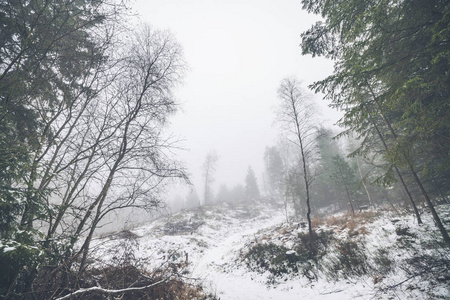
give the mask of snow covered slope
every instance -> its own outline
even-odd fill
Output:
[[[442,249],[427,249],[433,239],[439,238],[428,215],[424,215],[424,225],[420,227],[415,224],[412,217],[397,218],[389,214],[366,214],[358,219],[343,215],[315,221],[317,231],[332,232],[334,239],[326,255],[322,258],[323,264],[331,265],[336,262],[340,241],[352,239],[359,242],[367,253],[367,268],[378,259],[383,258],[392,270],[381,276],[372,271],[360,276],[346,277],[338,274],[343,271],[336,268],[336,276],[317,266],[316,278],[312,280],[295,273],[287,273],[277,276],[270,272],[249,267],[249,262],[245,260],[245,254],[255,245],[276,244],[292,250],[298,242],[298,238],[305,230],[299,223],[287,224],[282,212],[266,205],[244,205],[232,206],[224,204],[191,211],[183,211],[168,218],[163,218],[132,230],[115,234],[95,240],[93,250],[95,256],[105,262],[113,260],[129,251],[133,251],[135,257],[142,260],[149,269],[164,267],[171,263],[182,263],[184,267],[182,271],[183,276],[201,282],[206,289],[221,299],[386,299],[445,299],[450,296],[448,266],[430,269],[430,272],[443,272],[427,281],[404,268],[396,267],[409,259],[435,255],[438,250],[440,257],[447,258],[443,263],[448,264],[448,254],[442,253]],[[383,256],[378,255],[382,251]]]

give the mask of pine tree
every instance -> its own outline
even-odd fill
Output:
[[[350,207],[351,211],[354,216],[355,212],[355,197],[358,184],[355,172],[353,171],[348,162],[343,159],[340,155],[337,155],[332,158],[333,168],[332,172],[331,177],[335,184],[335,188],[342,194],[343,194],[346,201]]]
[[[375,2],[364,0],[350,2],[344,1],[322,1],[302,0],[304,8],[311,12],[322,14],[325,21],[318,22],[302,35],[302,49],[304,54],[325,56],[336,60],[334,74],[312,86],[315,90],[324,92],[336,108],[341,108],[346,112],[341,124],[356,132],[363,141],[360,153],[367,152],[377,139],[382,145],[385,159],[389,164],[384,181],[391,181],[393,173],[397,175],[415,210],[419,223],[420,217],[400,169],[407,170],[432,212],[435,221],[444,239],[450,243],[450,239],[435,210],[424,184],[431,173],[438,177],[443,178],[447,176],[450,163],[448,156],[442,154],[450,147],[449,108],[449,63],[448,48],[450,43],[448,26],[450,15],[450,4],[446,1],[437,0],[429,2],[411,1],[389,1]],[[444,168],[436,168],[437,160]]]
[[[283,188],[284,175],[285,171],[284,169],[285,167],[279,151],[275,145],[271,147],[266,147],[264,154],[265,172],[266,170],[268,184],[270,191],[276,195],[276,196],[280,196],[282,192]]]
[[[256,200],[260,197],[260,193],[255,174],[251,166],[249,166],[247,172],[247,174],[245,180],[245,195],[247,200]]]

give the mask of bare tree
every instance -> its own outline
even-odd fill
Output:
[[[83,251],[83,256],[80,266],[82,272],[86,260],[91,239],[96,228],[101,220],[109,213],[127,207],[150,209],[159,205],[158,195],[167,178],[186,178],[185,174],[177,164],[167,157],[165,150],[171,146],[171,141],[164,137],[163,129],[169,115],[175,111],[176,105],[171,90],[180,80],[183,74],[184,62],[181,56],[181,48],[174,40],[170,33],[154,30],[147,27],[136,33],[128,48],[123,52],[125,58],[119,61],[119,68],[124,71],[111,87],[112,91],[101,100],[113,104],[113,109],[107,112],[107,119],[112,121],[113,126],[103,134],[111,137],[106,145],[101,149],[103,153],[103,166],[97,177],[97,192],[88,197],[90,205],[76,231],[79,235],[84,227],[90,228],[79,253]]]
[[[41,143],[41,150],[37,153],[33,167],[33,195],[45,196],[45,213],[24,213],[23,224],[32,228],[33,220],[37,220],[47,232],[44,249],[53,249],[63,241],[66,252],[66,260],[82,255],[79,272],[83,272],[94,232],[105,217],[112,213],[128,208],[149,210],[162,206],[162,201],[159,197],[169,179],[176,178],[187,179],[182,167],[168,155],[175,141],[165,135],[164,130],[168,117],[176,111],[176,104],[171,90],[181,81],[184,71],[181,49],[170,33],[146,27],[130,37],[127,43],[113,44],[108,51],[109,60],[100,68],[95,68],[85,80],[93,89],[79,94],[68,103],[60,106],[48,123],[49,131],[53,132],[52,139]],[[82,237],[81,246],[76,253],[71,252]],[[71,266],[67,261],[61,265]]]
[[[217,162],[219,158],[216,152],[217,151],[210,151],[207,155],[205,159],[205,161],[202,168],[203,168],[204,186],[204,204],[206,205],[211,203],[212,199],[212,194],[211,185],[214,181],[214,174],[216,170],[217,164]]]
[[[181,48],[170,33],[146,27],[135,34],[128,31],[120,19],[125,8],[124,3],[77,1],[45,1],[9,2],[1,5],[0,12],[6,12],[5,27],[2,32],[0,74],[0,153],[0,198],[10,195],[15,209],[8,211],[2,209],[1,215],[11,219],[13,224],[5,229],[0,228],[0,235],[15,243],[36,246],[44,254],[24,268],[17,269],[24,274],[17,283],[18,292],[30,292],[37,273],[44,270],[43,266],[49,263],[57,269],[51,275],[57,278],[65,269],[70,269],[75,258],[81,257],[81,263],[75,265],[83,272],[91,240],[95,231],[111,214],[132,208],[150,210],[163,205],[160,195],[167,183],[174,178],[187,180],[183,167],[171,157],[170,150],[177,142],[164,132],[169,116],[176,111],[177,105],[172,94],[173,89],[181,82],[185,68]]]
[[[303,180],[307,210],[307,217],[310,237],[312,237],[311,212],[311,194],[310,190],[311,184],[314,178],[311,159],[315,148],[315,143],[318,136],[316,126],[314,126],[314,117],[316,117],[316,110],[311,98],[301,87],[301,83],[296,78],[284,78],[278,90],[278,96],[282,100],[278,111],[278,121],[282,126],[285,134],[289,141],[296,145],[300,159],[300,168],[299,173],[302,174]]]

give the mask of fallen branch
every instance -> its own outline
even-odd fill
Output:
[[[338,289],[328,292],[321,292],[318,294],[322,295],[326,295],[330,294],[339,293],[345,290],[342,289]]]
[[[78,296],[85,293],[92,292],[99,292],[105,294],[111,295],[118,294],[126,292],[142,290],[148,289],[165,282],[169,280],[171,276],[167,277],[167,278],[149,285],[141,287],[132,287],[121,289],[114,290],[106,289],[105,289],[101,287],[92,287],[88,288],[80,289],[64,296],[59,298],[53,299],[56,300],[62,300],[69,299],[73,297]]]

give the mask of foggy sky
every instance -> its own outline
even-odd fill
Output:
[[[263,168],[263,155],[265,146],[275,145],[278,133],[277,128],[273,126],[275,116],[274,111],[278,101],[277,90],[282,78],[289,76],[294,76],[303,81],[305,86],[330,74],[332,70],[332,63],[323,59],[301,55],[300,42],[300,34],[311,26],[318,18],[301,10],[301,2],[292,0],[250,0],[246,1],[228,0],[141,0],[136,3],[135,10],[139,13],[141,21],[149,24],[156,28],[170,30],[182,46],[189,69],[183,86],[176,91],[176,96],[181,105],[181,110],[172,120],[171,131],[185,141],[179,145],[187,149],[176,153],[179,159],[184,160],[199,195],[203,194],[201,170],[206,154],[211,150],[216,150],[219,156],[216,177],[215,192],[220,184],[226,184],[230,187],[238,183],[243,183],[248,166],[251,165],[260,179]],[[328,124],[333,124],[337,119],[337,114],[327,107],[320,95],[315,95]]]

